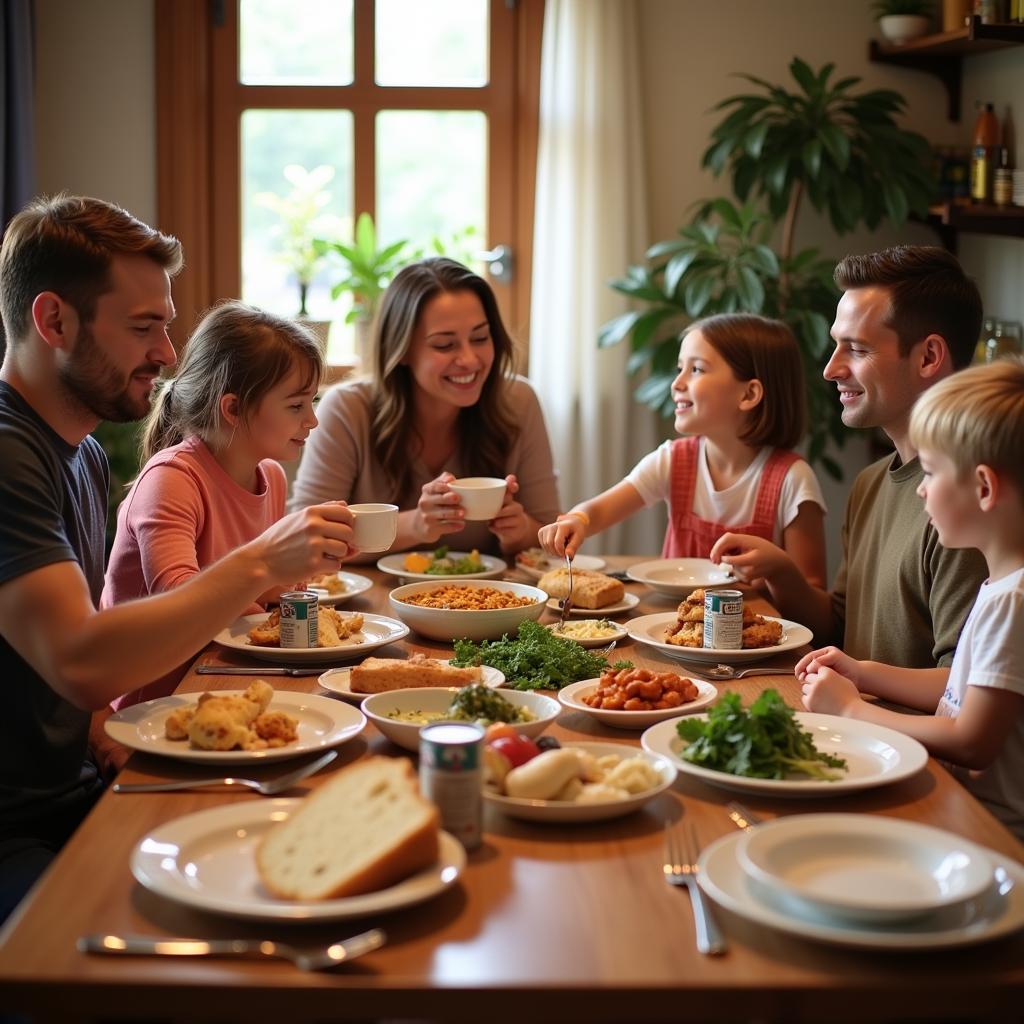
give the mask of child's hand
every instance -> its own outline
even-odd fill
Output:
[[[793,567],[793,562],[786,552],[766,539],[754,536],[729,532],[722,535],[714,544],[709,555],[711,561],[728,565],[739,580],[747,582],[763,578],[771,581],[773,576]]]
[[[834,646],[829,646],[811,652],[800,659],[794,669],[794,675],[799,679],[803,680],[806,675],[817,672],[826,667],[858,684],[861,667],[861,663]]]
[[[442,535],[462,531],[465,527],[465,513],[461,506],[461,497],[450,489],[449,483],[456,478],[450,473],[444,472],[439,477],[423,486],[415,514],[415,530],[424,542],[433,542],[439,539]]]
[[[852,717],[854,708],[860,703],[862,699],[856,686],[852,681],[831,668],[823,666],[816,671],[806,673],[803,677],[802,696],[803,704],[809,711],[848,717]]]
[[[581,520],[574,515],[543,527],[538,532],[538,540],[541,546],[547,554],[561,558],[567,555],[572,559],[586,537],[586,528]]]

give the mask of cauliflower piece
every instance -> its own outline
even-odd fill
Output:
[[[618,788],[632,795],[644,792],[658,784],[660,776],[645,758],[634,756],[621,761],[608,772],[603,781],[604,785]]]

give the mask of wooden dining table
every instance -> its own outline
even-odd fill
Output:
[[[361,919],[301,925],[253,921],[206,913],[169,901],[135,882],[129,867],[133,849],[151,830],[190,812],[264,798],[254,793],[220,789],[148,794],[106,794],[0,934],[0,1012],[21,1011],[40,1021],[127,1020],[311,1021],[346,1020],[543,1021],[1004,1021],[1021,1017],[1024,990],[1024,931],[976,946],[925,952],[850,949],[790,936],[711,905],[729,947],[721,957],[702,956],[695,947],[693,918],[687,892],[667,886],[662,873],[664,823],[692,822],[703,845],[736,830],[725,806],[737,794],[681,773],[673,786],[630,815],[615,820],[574,825],[519,821],[486,808],[484,838],[457,883],[426,903]],[[742,802],[763,818],[835,810],[926,823],[961,835],[1006,857],[1024,861],[1024,847],[933,758],[914,778],[858,792],[811,799],[743,795]],[[88,955],[76,949],[77,937],[92,933],[211,938],[260,938],[324,945],[374,926],[386,930],[386,946],[331,972],[307,973],[284,961]],[[583,712],[565,710],[547,731],[562,741],[602,740],[636,748],[641,733],[605,727]],[[288,795],[306,793],[344,766],[372,754],[410,758],[370,726],[340,748],[336,761]],[[119,777],[125,783],[210,776],[210,767],[135,752]],[[801,692],[791,670],[801,651],[772,658],[778,674],[716,684],[749,700],[771,686],[797,709]],[[372,589],[342,605],[342,610],[391,614],[387,594],[400,581],[371,567],[346,567],[374,580]],[[658,670],[681,668],[652,648],[625,639],[612,656]],[[178,692],[244,688],[246,677],[196,674],[192,666]],[[452,646],[413,635],[375,653],[399,657],[417,651],[448,658]],[[674,610],[676,600],[630,582],[641,602],[628,616]],[[211,645],[195,663],[252,666],[256,679],[260,662]],[[272,678],[276,689],[322,693],[314,676]],[[242,774],[269,779],[302,761],[247,766]],[[619,556],[608,561],[620,568],[640,560]],[[750,598],[758,610],[771,611],[762,598]]]

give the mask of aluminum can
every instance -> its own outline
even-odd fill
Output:
[[[311,591],[293,591],[281,595],[279,603],[280,615],[280,647],[285,648],[309,648],[318,646],[318,595]]]
[[[480,846],[482,836],[483,796],[483,728],[473,723],[450,723],[442,722],[423,727],[420,731],[420,786],[423,796],[438,806],[442,827],[460,841],[467,850]]]
[[[737,590],[708,590],[705,594],[704,627],[703,646],[707,648],[720,649],[740,649],[742,645],[743,611],[743,593]]]

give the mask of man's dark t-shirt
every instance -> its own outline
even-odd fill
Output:
[[[96,440],[89,435],[77,446],[70,445],[46,424],[13,388],[0,380],[0,584],[57,562],[78,561],[88,583],[94,604],[98,604],[103,584],[104,540],[109,474],[106,456]],[[35,834],[62,841],[100,793],[101,783],[87,752],[90,712],[78,709],[56,693],[12,648],[6,636],[0,636],[0,828],[0,837]]]

